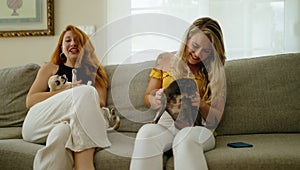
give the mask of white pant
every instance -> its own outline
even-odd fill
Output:
[[[163,125],[164,123],[160,124],[147,124],[141,127],[137,134],[133,153],[131,161],[130,170],[163,170],[163,153],[173,147],[174,164],[175,170],[180,170],[184,169],[191,170],[201,170],[208,169],[204,154],[204,151],[207,151],[215,147],[215,139],[212,132],[206,128],[201,126],[191,127],[187,127],[180,130],[180,131],[175,129],[174,125],[168,126]]]
[[[22,131],[23,139],[30,142],[37,143],[46,143],[46,146],[38,151],[35,157],[34,164],[34,169],[41,170],[41,169],[72,170],[73,168],[73,160],[72,151],[77,152],[96,147],[107,147],[111,145],[110,141],[108,140],[106,131],[107,123],[104,118],[99,103],[99,97],[95,87],[83,85],[61,92],[33,106],[29,111],[24,121]]]

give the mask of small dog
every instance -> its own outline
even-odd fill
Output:
[[[52,91],[62,89],[66,87],[71,84],[71,81],[70,83],[65,75],[59,76],[61,75],[54,75],[50,77],[48,81],[48,85],[50,89],[50,91]],[[72,69],[72,83],[78,82],[77,81],[77,71],[76,69]],[[89,81],[88,80],[87,85],[92,85],[92,83],[93,82]]]
[[[172,118],[175,122],[175,126],[180,129],[184,127],[196,125],[201,125],[201,114],[199,110],[199,107],[195,106],[192,105],[192,101],[191,100],[196,97],[197,92],[198,92],[196,83],[194,79],[188,78],[181,78],[177,80],[172,82],[164,91],[164,95],[162,97],[162,107],[157,113],[154,119],[154,123],[158,123],[158,121],[162,115],[165,111],[169,113]]]
[[[58,75],[54,75],[50,77],[48,81],[48,85],[50,89],[50,91],[53,91],[65,88],[66,87],[70,84],[72,83],[67,81],[67,77],[64,75],[62,76]]]
[[[102,107],[102,109],[104,112],[104,117],[108,123],[108,126],[107,131],[112,131],[117,130],[120,126],[120,120],[119,115],[118,117],[115,113],[115,109],[113,108],[110,109],[106,107]]]

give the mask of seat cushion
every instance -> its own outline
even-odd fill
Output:
[[[230,170],[234,169],[235,170],[245,169],[249,170],[286,169],[293,170],[300,169],[300,134],[298,133],[296,134],[266,134],[244,135],[220,136],[216,137],[216,148],[212,150],[205,153],[205,155],[208,165],[209,169],[214,170],[222,170],[226,169]],[[238,142],[240,141],[248,143],[253,144],[253,147],[249,148],[231,148],[227,146],[228,143],[233,142]],[[174,162],[173,157],[168,160],[167,165],[167,170],[171,170],[174,168],[173,164]]]
[[[108,133],[108,137],[112,144],[111,147],[104,149],[97,149],[95,155],[94,162],[96,170],[97,169],[129,169],[130,162],[134,144],[136,133],[132,133],[130,132],[126,133],[112,132],[113,133]]]
[[[22,139],[22,127],[7,127],[5,128],[0,128],[0,139]]]
[[[8,139],[6,140],[0,140],[0,156],[1,154],[0,165],[1,169],[13,169],[32,170],[33,168],[33,161],[36,153],[39,149],[43,147],[43,145],[40,145],[27,142],[21,139]]]

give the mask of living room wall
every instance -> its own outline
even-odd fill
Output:
[[[0,60],[0,67],[16,66],[29,63],[34,63],[41,64],[49,60],[52,53],[57,43],[60,34],[67,24],[77,25],[95,25],[97,29],[101,28],[106,22],[106,0],[91,0],[87,1],[77,0],[54,0],[54,16],[55,36],[46,36],[24,37],[20,37],[0,38],[0,47],[1,51]]]
[[[49,60],[52,53],[56,45],[59,35],[66,25],[71,24],[78,26],[81,25],[95,25],[97,29],[101,29],[108,23],[113,21],[116,14],[123,16],[122,12],[129,6],[125,3],[131,2],[131,0],[123,1],[125,0],[92,0],[87,1],[77,0],[54,0],[54,13],[55,35],[53,36],[20,37],[0,38],[0,48],[1,52],[0,59],[0,67],[16,66],[29,63],[34,63],[41,64]],[[299,6],[300,2],[297,0],[285,0],[286,7],[285,14],[285,24],[284,28],[285,32],[284,45],[284,52],[299,52],[300,36],[299,28],[300,28]],[[111,60],[119,62],[123,61],[122,56],[114,54],[113,57],[107,57]],[[236,39],[240,41],[239,37],[232,37],[225,40],[227,41]],[[103,64],[112,63],[111,61],[107,61]],[[114,6],[111,6],[112,2],[116,2]],[[117,49],[117,51],[123,54],[121,50]],[[123,4],[119,4],[122,1]]]

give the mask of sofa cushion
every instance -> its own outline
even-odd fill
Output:
[[[226,63],[225,68],[227,87],[227,97],[224,115],[222,121],[217,130],[219,135],[234,134],[261,133],[269,133],[300,132],[300,116],[299,112],[300,108],[300,87],[299,89],[300,81],[300,66],[300,53],[292,54],[286,54],[255,58],[230,61]]]
[[[40,65],[35,64],[25,64],[27,65],[12,67],[0,68],[0,106],[0,127],[21,127],[27,112],[28,111],[25,104],[26,100],[26,95],[35,78]]]
[[[0,165],[1,169],[6,170],[10,169],[27,170],[32,170],[33,168],[33,162],[36,152],[44,146],[42,145],[27,142],[22,139],[8,139],[6,140],[0,140],[0,156],[1,154]]]
[[[123,170],[124,169],[129,169],[130,159],[133,149],[136,133],[128,132],[130,133],[124,132],[122,133],[108,133],[108,137],[110,141],[113,144],[109,147],[104,149],[98,148],[96,150],[94,160],[95,168],[98,169],[112,169],[112,170],[116,169],[120,169],[121,166]]]
[[[105,69],[108,75],[109,83],[107,98],[107,107],[116,107],[117,113],[121,118],[121,123],[120,127],[118,131],[136,132],[144,123],[153,119],[154,117],[154,112],[146,107],[145,108],[144,101],[144,94],[148,84],[149,80],[149,74],[151,69],[155,63],[154,61],[149,61],[145,62],[132,64],[112,65],[105,66]]]
[[[0,139],[21,139],[22,137],[22,127],[7,127],[3,128],[0,128]]]
[[[299,133],[297,134],[262,134],[244,135],[240,135],[218,136],[216,139],[216,148],[210,151],[205,152],[205,156],[209,169],[220,170],[268,170],[278,169],[285,170],[298,170],[300,167],[300,155],[299,157],[300,149],[300,137]],[[227,143],[241,141],[253,144],[253,148],[231,148],[227,146]],[[167,170],[174,170],[174,162],[173,158],[168,160],[166,167]]]
[[[94,162],[95,166],[95,168],[100,170],[101,169],[113,170],[118,169],[129,169],[130,163],[131,158],[133,150],[136,134],[137,133],[128,132],[124,132],[122,133],[108,133],[109,140],[110,140],[112,144],[111,147],[105,149],[97,148],[95,154]],[[164,154],[163,159],[164,165],[166,164],[168,157]]]

